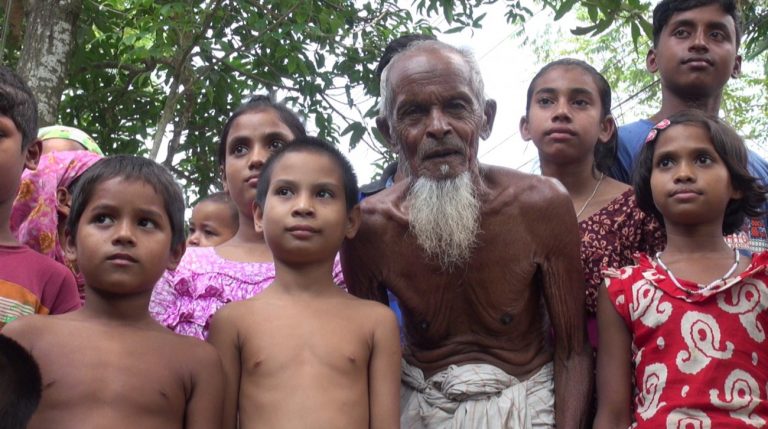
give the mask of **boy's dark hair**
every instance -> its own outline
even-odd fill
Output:
[[[736,48],[740,46],[742,28],[741,18],[736,1],[732,0],[663,0],[654,8],[653,15],[653,47],[657,46],[661,34],[664,28],[674,14],[714,4],[719,5],[723,12],[731,16],[734,22],[735,32]]]
[[[20,132],[22,136],[21,150],[24,150],[37,139],[38,119],[37,102],[32,92],[18,74],[8,67],[0,65],[0,114],[9,118]]]
[[[423,34],[406,34],[394,39],[387,44],[384,50],[375,70],[376,76],[380,81],[383,71],[395,55],[407,48],[412,42],[431,40],[437,40],[436,36]]]
[[[230,210],[231,218],[233,225],[238,226],[239,224],[239,213],[237,207],[232,200],[230,195],[226,192],[219,191],[209,195],[198,200],[197,205],[206,202],[210,202],[220,204],[227,206]]]
[[[12,339],[0,334],[0,428],[9,429],[24,429],[32,415],[38,407],[42,392],[42,380],[40,370],[33,356],[22,346]]]
[[[220,136],[218,151],[218,166],[223,167],[226,160],[226,147],[228,135],[235,120],[240,116],[246,113],[257,112],[272,109],[277,113],[280,119],[291,131],[294,135],[294,138],[305,136],[306,132],[304,125],[296,114],[283,104],[275,101],[269,95],[256,95],[251,97],[248,101],[238,107],[227,120]]]
[[[718,155],[722,160],[728,171],[733,189],[744,193],[740,199],[732,199],[727,205],[723,222],[723,234],[728,235],[740,229],[743,225],[745,216],[756,217],[763,215],[762,207],[766,201],[766,188],[747,170],[747,150],[742,139],[733,128],[715,116],[693,109],[686,109],[669,116],[670,125],[657,133],[656,137],[641,148],[633,174],[633,183],[639,208],[645,212],[654,216],[663,224],[663,217],[654,204],[650,182],[653,166],[653,158],[657,141],[666,129],[682,124],[700,127],[706,131]]]
[[[67,227],[73,240],[76,236],[79,221],[97,186],[109,180],[118,178],[130,181],[137,181],[150,185],[163,201],[165,210],[170,222],[171,232],[171,248],[175,248],[185,242],[184,219],[185,204],[180,188],[169,171],[161,165],[146,158],[129,155],[116,155],[101,159],[89,168],[80,177],[73,191],[70,213],[67,220]]]
[[[563,58],[551,62],[542,67],[530,82],[527,92],[526,107],[526,116],[529,114],[535,85],[540,78],[549,71],[557,67],[577,67],[590,74],[598,90],[601,104],[601,118],[605,118],[611,114],[612,93],[610,85],[603,75],[592,66],[584,61],[572,58]],[[618,132],[616,128],[613,133],[609,138],[607,142],[596,144],[594,148],[594,168],[598,171],[604,174],[609,174],[617,156],[617,150]]]
[[[289,145],[284,146],[271,157],[267,161],[262,169],[257,187],[256,202],[260,207],[264,208],[271,180],[272,171],[281,158],[290,153],[303,153],[310,152],[325,155],[335,163],[340,171],[342,176],[347,212],[351,211],[358,202],[357,198],[359,194],[357,179],[352,166],[346,157],[334,146],[318,138],[309,136],[305,136],[296,139]]]

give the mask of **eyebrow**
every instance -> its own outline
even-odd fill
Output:
[[[704,27],[710,29],[715,29],[720,30],[730,36],[732,35],[731,31],[728,25],[721,21],[709,21],[704,23]],[[696,22],[690,19],[679,19],[669,23],[668,26],[671,29],[678,27],[693,27],[698,26]]]
[[[312,184],[312,188],[338,188],[340,189],[344,187],[339,183],[328,181],[323,181],[321,182],[316,182]],[[290,179],[274,179],[272,182],[270,187],[273,185],[291,186],[295,187],[299,185],[297,181]]]
[[[566,90],[569,95],[587,95],[594,96],[594,91],[587,88],[581,87],[574,88],[570,88]],[[545,87],[537,90],[534,94],[538,94],[542,93],[547,94],[554,94],[558,92],[555,88]]]

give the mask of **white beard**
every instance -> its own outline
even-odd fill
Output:
[[[412,184],[406,199],[410,206],[410,229],[422,249],[432,261],[437,263],[445,270],[450,272],[460,265],[468,261],[477,243],[477,236],[479,232],[480,204],[476,196],[474,186],[471,181],[469,171],[454,178],[439,180],[421,177]]]

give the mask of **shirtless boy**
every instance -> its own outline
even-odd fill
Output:
[[[41,403],[29,424],[29,429],[107,428],[111,429],[134,428],[150,429],[189,428],[209,429],[219,427],[221,420],[223,377],[220,359],[210,345],[195,339],[174,334],[155,322],[148,313],[148,305],[153,286],[165,269],[173,269],[184,252],[183,198],[170,173],[155,162],[140,157],[118,156],[99,161],[83,174],[75,188],[67,226],[66,253],[85,276],[86,300],[83,309],[59,316],[27,316],[8,324],[2,332],[27,348],[39,364],[44,385]]]
[[[263,168],[258,186],[254,214],[256,229],[263,232],[274,259],[277,278],[266,291],[248,300],[228,304],[214,316],[208,339],[219,351],[224,365],[226,380],[224,428],[235,428],[239,413],[239,428],[398,428],[400,348],[395,315],[382,304],[352,297],[335,286],[332,276],[333,261],[344,239],[353,237],[359,224],[360,214],[356,201],[358,188],[350,163],[335,148],[314,138],[299,138],[272,157]]]

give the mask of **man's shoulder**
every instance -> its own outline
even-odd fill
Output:
[[[530,174],[499,166],[484,166],[485,170],[484,176],[486,184],[494,197],[493,201],[505,205],[514,204],[526,207],[530,205],[537,206],[546,206],[552,204],[561,204],[568,201],[568,195],[566,190],[560,182],[555,179],[545,176]]]

